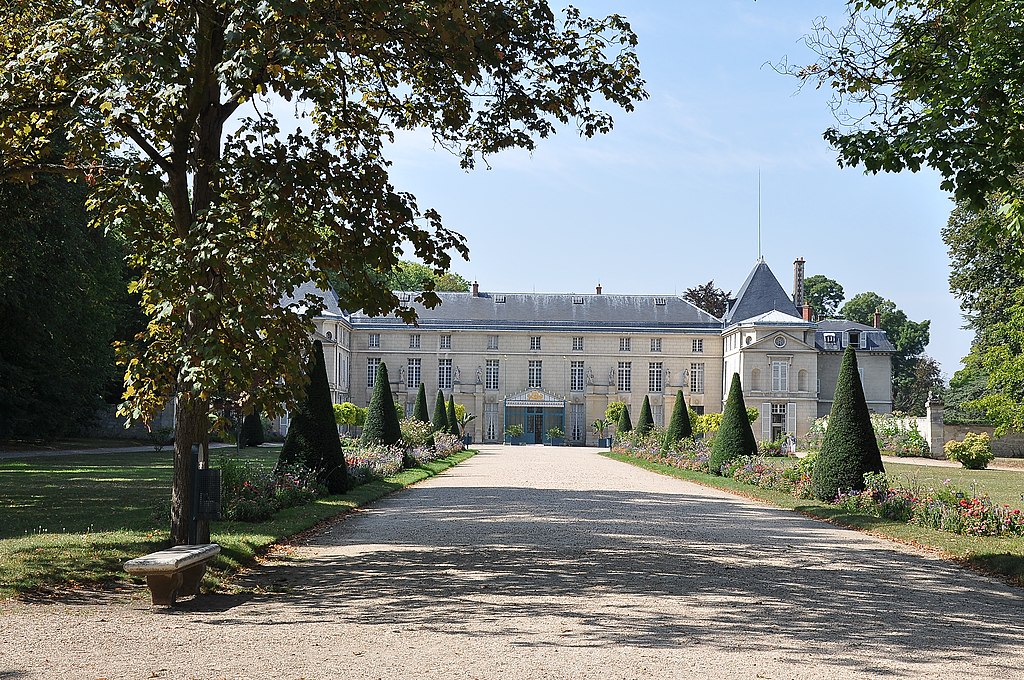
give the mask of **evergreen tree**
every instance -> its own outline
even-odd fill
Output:
[[[616,427],[616,434],[622,434],[630,431],[633,429],[630,415],[628,405],[623,405]]]
[[[689,414],[689,410],[684,398],[683,392],[681,389],[677,391],[676,399],[669,426],[666,432],[666,445],[670,446],[684,439],[691,438],[693,434]]]
[[[448,420],[446,412],[446,406],[442,391],[438,389],[432,420],[432,424],[434,432],[447,432],[449,428]]]
[[[826,433],[812,471],[811,481],[814,495],[821,500],[832,501],[840,491],[864,490],[864,474],[870,472],[884,472],[884,469],[858,371],[856,353],[853,347],[848,347],[843,356]]]
[[[739,456],[756,454],[757,448],[743,398],[740,378],[738,373],[734,373],[723,413],[722,422],[713,442],[709,463],[711,473],[719,475],[724,464]]]
[[[265,442],[265,436],[261,417],[258,409],[244,417],[239,433],[240,440],[239,447],[257,446]]]
[[[291,415],[291,423],[280,456],[280,463],[285,464],[299,463],[317,472],[318,476],[332,494],[342,493],[347,488],[347,469],[337,429],[324,359],[322,342],[315,340],[306,366],[309,377],[305,398],[299,402]]]
[[[636,428],[635,428],[638,433],[645,434],[653,428],[654,424],[653,416],[649,400],[649,396],[645,395]]]
[[[423,422],[428,423],[430,422],[427,406],[424,383],[420,382],[414,409],[412,417]]]
[[[447,419],[449,427],[448,431],[449,433],[458,437],[460,433],[453,395],[450,395],[448,404],[447,415]]]
[[[386,363],[381,362],[377,370],[375,382],[360,440],[364,444],[377,442],[390,446],[397,444],[401,437],[401,431],[397,411],[391,390]]]

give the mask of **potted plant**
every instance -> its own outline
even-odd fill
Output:
[[[609,422],[603,419],[597,419],[592,423],[592,427],[597,435],[598,437],[598,446],[604,448],[611,448],[611,437],[608,436]]]
[[[551,428],[547,431],[548,443],[553,446],[560,446],[564,445],[565,432],[560,428],[556,426]]]
[[[465,411],[461,416],[457,418],[457,421],[464,445],[468,446],[473,443],[473,437],[472,433],[467,433],[467,425],[477,417],[473,414]]]
[[[524,431],[523,425],[519,424],[511,424],[505,428],[506,443],[513,444],[521,444]]]

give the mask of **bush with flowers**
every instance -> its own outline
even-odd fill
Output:
[[[261,521],[268,518],[281,509],[311,502],[320,496],[326,494],[326,489],[318,480],[315,472],[300,465],[292,465],[269,469],[256,461],[223,455],[219,462],[222,486],[222,513],[225,519],[250,522]]]
[[[900,456],[926,456],[929,450],[928,443],[920,432],[915,418],[897,412],[890,414],[871,414],[871,422],[880,451],[886,454]],[[828,416],[822,416],[813,422],[803,440],[804,446],[812,451],[820,449],[828,423]]]

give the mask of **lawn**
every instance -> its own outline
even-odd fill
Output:
[[[901,463],[892,463],[886,462],[885,466],[887,474],[894,484],[906,488],[939,488],[948,480],[950,484],[979,494],[987,494],[995,503],[1024,508],[1024,470],[969,470],[962,468],[931,467]]]
[[[160,452],[124,453],[0,460],[0,508],[4,508],[0,529],[0,597],[41,589],[59,589],[100,582],[114,584],[130,580],[122,570],[123,561],[164,547],[168,539],[169,496],[172,466],[170,450]],[[323,498],[311,504],[285,510],[260,523],[216,522],[212,525],[213,540],[222,545],[222,553],[213,565],[213,580],[252,562],[254,557],[273,543],[406,486],[436,474],[474,454],[465,452],[355,488],[346,494]],[[241,455],[274,464],[280,448],[245,449]],[[218,451],[210,453],[215,466]]]
[[[1016,584],[1024,586],[1024,537],[988,537],[964,536],[880,518],[871,515],[851,513],[832,505],[813,500],[798,499],[787,493],[764,489],[735,480],[636,459],[617,453],[602,453],[607,457],[667,475],[732,492],[738,495],[754,499],[854,528],[872,532],[900,542],[936,550],[964,565],[985,572],[1005,577]],[[926,468],[905,464],[886,464],[887,471],[896,472],[895,468],[925,469],[934,474],[939,484],[953,472],[962,472],[967,480],[980,472],[1002,473],[978,477],[996,490],[1012,483],[1017,471],[971,471],[952,468]]]

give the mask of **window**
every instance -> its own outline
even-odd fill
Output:
[[[858,347],[861,345],[860,341],[861,335],[859,331],[848,331],[848,342],[849,346]]]
[[[499,389],[499,360],[493,359],[489,359],[484,363],[486,364],[485,381],[485,389],[490,390],[495,390]]]
[[[328,341],[332,341],[333,340],[333,336],[332,332],[328,331],[325,334],[325,336]]]
[[[572,361],[570,365],[570,391],[576,392],[580,392],[584,391],[585,380],[584,375],[584,361]]]
[[[572,337],[572,351],[584,351],[584,337]]]
[[[414,388],[418,388],[421,382],[421,377],[422,373],[421,368],[421,359],[417,358],[413,359],[408,359],[407,370],[407,385],[410,389]]]
[[[410,349],[420,349],[421,345],[421,334],[410,334],[410,340],[409,345]]]
[[[631,338],[627,337],[620,337],[619,347],[619,351],[623,351],[626,352],[631,351]]]
[[[692,353],[704,353],[704,339],[692,339]]]
[[[835,346],[836,342],[836,333],[824,333],[823,336],[823,341],[826,346]]]
[[[650,350],[653,354],[655,352],[660,353],[662,350],[662,338],[651,338],[650,341]]]
[[[617,387],[618,391],[631,391],[631,362],[618,362],[617,381]]]
[[[654,421],[655,426],[660,428],[664,426],[664,405],[659,405],[657,406],[652,406],[652,414]]]
[[[506,303],[506,296],[504,295],[496,295],[494,298],[495,303]]]
[[[531,336],[530,341],[530,350],[541,350],[541,336]]]
[[[440,338],[439,349],[444,350],[451,350],[451,343],[452,335],[441,335]]]
[[[573,296],[572,301],[573,304],[581,305],[584,304],[584,298],[581,296]]]
[[[663,390],[663,362],[651,362],[649,365],[649,393],[661,393]]]
[[[381,358],[367,358],[367,388],[373,388],[375,384],[377,371],[381,362]]]
[[[785,361],[771,361],[772,375],[772,391],[781,392],[788,391],[788,374],[789,364]]]
[[[690,391],[693,393],[704,393],[705,371],[705,363],[691,363],[690,368]]]
[[[487,350],[498,350],[498,335],[489,335],[487,341]]]
[[[368,337],[368,348],[380,348],[380,333],[371,333]]]
[[[542,361],[529,361],[528,368],[528,388],[541,388],[542,378]]]
[[[581,403],[574,403],[570,405],[570,421],[569,436],[572,441],[583,441],[586,432],[585,415],[585,405]]]
[[[667,299],[663,297],[656,297],[654,300],[656,306],[662,306],[666,305],[667,301]]]
[[[484,435],[487,441],[496,441],[498,438],[498,403],[484,403]]]
[[[438,359],[438,389],[452,389],[452,359]]]

